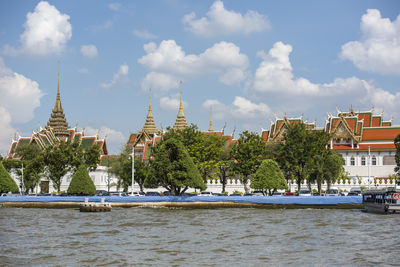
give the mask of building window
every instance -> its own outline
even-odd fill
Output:
[[[361,161],[361,165],[365,166],[366,164],[366,160],[365,156],[362,156]]]
[[[387,156],[383,156],[383,165],[396,165],[395,156],[389,155]]]
[[[351,166],[355,166],[355,159],[353,155],[350,160],[350,164]]]
[[[372,159],[372,165],[377,165],[377,160],[375,156],[373,156]]]

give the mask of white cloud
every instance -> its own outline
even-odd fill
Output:
[[[69,15],[60,13],[55,6],[51,5],[45,1],[41,1],[36,5],[34,12],[29,12],[27,15],[27,19],[24,25],[25,31],[20,35],[21,48],[16,48],[6,45],[3,50],[3,53],[10,55],[15,55],[21,53],[25,53],[33,55],[45,55],[55,53],[60,53],[64,49],[67,42],[72,37],[72,27],[69,21]]]
[[[126,142],[127,140],[123,134],[122,132],[112,129],[106,126],[102,126],[98,129],[95,128],[90,126],[86,126],[88,127],[85,127],[85,135],[92,136],[97,134],[98,133],[100,138],[106,138],[107,147],[109,152],[109,153],[114,154],[119,153],[121,149]]]
[[[113,76],[112,81],[107,83],[106,82],[99,84],[104,88],[109,89],[113,87],[122,80],[127,77],[129,70],[129,66],[125,64],[122,64],[119,69]]]
[[[248,11],[245,15],[232,11],[226,10],[222,1],[217,0],[211,6],[205,17],[197,19],[194,12],[188,14],[184,16],[182,21],[186,25],[186,29],[197,35],[205,37],[209,37],[234,34],[249,34],[254,32],[258,32],[270,29],[270,24],[267,17],[255,11]]]
[[[4,156],[6,156],[10,148],[12,137],[16,130],[11,126],[11,117],[9,113],[4,107],[0,106],[0,123],[1,127],[0,136],[0,153]]]
[[[352,41],[343,45],[340,55],[342,59],[346,59],[352,61],[358,69],[385,74],[400,75],[400,14],[394,22],[392,22],[387,18],[382,18],[379,10],[375,9],[368,9],[366,14],[363,15],[361,19],[361,25],[362,36],[360,41]]]
[[[86,68],[82,68],[78,69],[78,72],[82,74],[88,74],[89,72],[90,71]]]
[[[133,33],[135,36],[141,39],[156,39],[157,37],[156,35],[152,34],[145,30],[134,30]]]
[[[243,97],[236,96],[233,102],[233,104],[234,114],[240,117],[250,118],[258,116],[263,116],[268,115],[271,111],[269,107],[266,104],[262,103],[258,104],[254,103],[247,99]]]
[[[180,102],[179,95],[175,95],[177,96],[171,97],[165,96],[160,98],[160,105],[161,109],[166,110],[178,111],[180,104]],[[188,106],[187,102],[183,101],[183,105],[184,109]]]
[[[12,71],[5,66],[2,59],[0,57],[0,105],[8,111],[13,122],[23,123],[31,120],[34,116],[34,109],[40,106],[40,100],[43,94],[39,88],[38,83],[27,78],[22,75]]]
[[[120,3],[114,2],[115,3],[110,3],[108,6],[108,8],[114,11],[118,11],[120,10],[122,5]]]
[[[273,93],[279,93],[285,95],[291,96],[295,95],[300,96],[310,96],[314,97],[319,96],[326,96],[341,95],[350,91],[360,91],[364,85],[362,83],[358,78],[352,77],[344,79],[342,78],[336,78],[333,83],[316,84],[303,77],[295,78],[292,72],[292,67],[290,62],[289,55],[292,51],[292,46],[285,44],[281,42],[277,42],[269,51],[268,55],[262,51],[258,53],[258,56],[262,57],[263,59],[255,73],[253,83],[253,89],[258,93],[266,94]]]
[[[150,70],[155,72],[179,76],[188,75],[200,75],[210,73],[215,73],[220,75],[219,81],[229,85],[243,81],[246,77],[246,72],[249,65],[248,59],[246,55],[240,53],[240,48],[233,43],[221,42],[215,44],[199,55],[189,54],[187,56],[180,46],[178,46],[174,40],[163,40],[158,47],[153,41],[143,46],[147,54],[139,59],[138,61]]]
[[[145,78],[142,82],[142,89],[146,90],[150,88],[153,89],[157,90],[166,91],[170,90],[172,88],[177,88],[178,84],[177,80],[174,76],[167,74],[155,72],[151,72],[147,74]]]
[[[98,53],[97,49],[95,45],[82,45],[80,51],[82,55],[86,57],[91,58],[97,57]]]

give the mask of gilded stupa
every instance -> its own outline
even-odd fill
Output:
[[[158,133],[158,130],[154,122],[154,119],[152,114],[151,103],[151,97],[149,94],[149,106],[147,115],[145,123],[142,129],[142,132],[146,132],[148,135],[152,136],[157,133]]]
[[[214,132],[212,121],[212,111],[210,111],[210,118],[209,127],[208,131],[210,132]]]
[[[60,97],[59,78],[59,72],[58,75],[58,80],[57,95],[55,104],[48,122],[46,126],[51,127],[56,137],[60,139],[61,140],[65,140],[69,137],[70,133],[68,131],[69,126],[68,125],[62,106]]]
[[[173,127],[174,130],[181,130],[187,128],[188,126],[183,110],[182,97],[182,81],[181,83],[180,100],[180,105],[176,120]]]

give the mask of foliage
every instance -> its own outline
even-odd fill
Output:
[[[394,170],[399,177],[400,175],[400,134],[394,139],[394,143],[396,147],[396,149],[395,160],[397,165]]]
[[[73,176],[69,186],[67,192],[70,195],[95,195],[96,193],[96,188],[92,180],[89,175],[87,168],[88,167],[84,165],[80,165],[77,169]]]
[[[122,187],[123,191],[127,192],[128,191],[128,187],[132,184],[132,161],[131,154],[129,145],[126,145],[120,154],[116,161],[113,162],[111,166],[108,170],[109,173],[116,176],[118,180],[117,187]],[[138,182],[140,187],[142,188],[143,184],[144,183],[140,180],[136,180],[134,181]]]
[[[190,187],[205,190],[206,186],[201,176],[192,159],[180,140],[174,137],[169,137],[158,144],[154,149],[154,159],[150,160],[151,171],[149,176],[145,180],[145,187],[154,188],[161,186],[165,188],[174,195],[179,195],[185,192]]]
[[[143,192],[144,190],[143,186],[146,179],[150,174],[150,170],[149,163],[148,161],[144,161],[139,158],[135,158],[134,165],[134,180],[139,184],[140,190],[141,191]]]
[[[247,183],[251,177],[256,171],[260,165],[263,159],[266,158],[266,146],[264,142],[261,137],[257,134],[252,132],[245,131],[241,133],[237,143],[233,146],[232,151],[232,155],[235,160],[234,169],[236,173],[240,174],[239,178],[241,182],[244,186],[245,192],[248,193]]]
[[[35,144],[30,144],[21,147],[19,151],[20,160],[15,160],[22,166],[23,163],[23,183],[25,187],[25,192],[28,193],[30,189],[32,192],[36,186],[39,182],[44,172],[44,154],[42,150]],[[22,178],[22,169],[17,168],[17,175]]]
[[[196,125],[192,124],[191,126],[181,130],[168,129],[168,131],[163,140],[167,140],[170,138],[174,138],[179,140],[184,146],[188,152],[199,171],[205,183],[209,179],[215,178],[214,176],[218,169],[218,164],[221,154],[225,151],[224,146],[224,141],[222,137],[215,134],[207,134],[201,133]]]
[[[217,163],[217,169],[216,173],[222,186],[222,193],[226,193],[225,190],[226,185],[230,176],[234,175],[233,162],[231,154],[231,150],[227,150],[229,151],[222,151],[220,155],[219,161]]]
[[[263,191],[268,190],[270,195],[278,189],[287,189],[288,187],[282,172],[279,168],[278,164],[274,160],[269,159],[263,160],[260,166],[257,170],[251,182],[250,187],[254,189],[259,189]]]
[[[317,184],[321,184],[323,180],[320,173],[325,169],[323,167],[326,155],[329,151],[325,148],[330,138],[329,134],[322,131],[310,131],[306,129],[306,125],[302,123],[287,126],[286,131],[283,136],[283,141],[280,145],[280,148],[278,152],[277,160],[287,180],[292,179],[296,181],[299,191],[303,181],[309,178],[308,182],[317,182]]]
[[[77,142],[73,143],[60,141],[53,146],[48,146],[44,151],[44,162],[48,178],[53,181],[54,188],[60,191],[61,181],[62,177],[70,171],[74,173],[79,166],[83,164],[87,166],[91,172],[96,169],[100,159],[100,150],[97,144],[90,146],[84,149]]]
[[[14,180],[12,179],[10,175],[4,167],[1,161],[0,164],[0,193],[17,192],[19,191],[18,187]]]

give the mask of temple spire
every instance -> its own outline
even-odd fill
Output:
[[[145,124],[144,125],[142,129],[142,131],[143,131],[150,135],[153,135],[158,132],[158,130],[154,122],[154,119],[152,114],[151,101],[151,88],[149,91],[149,104],[148,111]]]
[[[183,110],[182,92],[182,81],[180,81],[180,105],[179,109],[175,123],[173,127],[173,129],[177,130],[181,130],[188,127],[185,116]]]
[[[210,118],[209,129],[208,130],[209,132],[213,132],[214,131],[212,121],[212,108],[210,111]]]
[[[55,135],[57,137],[63,140],[65,140],[69,135],[68,129],[69,127],[65,117],[61,102],[60,92],[59,79],[59,66],[58,68],[58,75],[57,92],[56,101],[48,122],[47,125],[48,126],[52,128]]]

